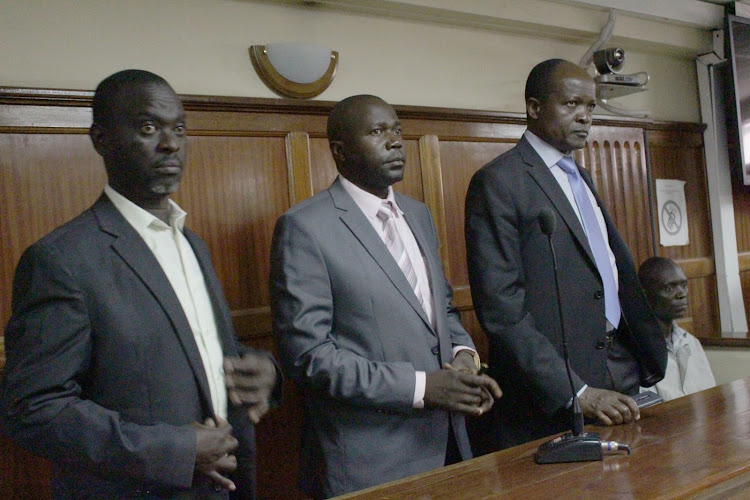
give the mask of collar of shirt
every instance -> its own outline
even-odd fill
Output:
[[[684,344],[687,340],[687,331],[678,326],[676,322],[673,321],[672,326],[672,331],[668,342],[667,343],[668,348],[672,348],[674,351],[678,350],[680,346]]]
[[[561,152],[543,140],[527,129],[524,133],[524,136],[533,148],[540,156],[547,167],[550,168],[556,165],[558,161],[566,155]]]
[[[377,215],[380,208],[384,206],[384,201],[390,201],[394,206],[399,217],[403,217],[403,213],[400,208],[396,203],[393,190],[391,186],[388,187],[388,193],[385,200],[366,191],[356,185],[339,174],[339,178],[343,187],[352,198],[363,213],[369,218],[373,220],[378,220]]]
[[[105,193],[118,210],[123,216],[136,230],[140,234],[149,227],[165,229],[169,227],[164,222],[146,210],[131,201],[119,193],[107,184],[104,189]],[[170,226],[175,227],[178,231],[183,231],[186,216],[186,212],[181,209],[173,200],[169,199],[169,214]]]

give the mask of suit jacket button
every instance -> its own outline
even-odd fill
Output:
[[[598,341],[596,344],[596,349],[600,350],[605,348],[606,344],[604,341]]]
[[[594,294],[594,298],[597,299],[601,299],[603,296],[603,291],[601,290],[597,290]]]
[[[434,346],[431,350],[431,351],[433,355],[438,355],[440,351],[438,346]]]

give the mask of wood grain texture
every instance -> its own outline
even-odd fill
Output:
[[[655,179],[675,179],[685,181],[685,191],[689,238],[689,245],[666,247],[658,244],[658,255],[671,258],[680,264],[689,280],[689,308],[688,313],[693,319],[694,335],[707,338],[716,338],[721,336],[718,309],[718,293],[716,289],[716,274],[714,261],[713,244],[702,136],[699,132],[686,130],[678,131],[650,131],[647,134],[652,181],[651,188],[655,191]],[[658,237],[658,222],[654,214],[653,220],[654,229]],[[655,214],[657,209],[655,195],[650,204]],[[742,233],[738,226],[738,236]]]
[[[333,103],[207,96],[184,96],[189,125],[188,164],[183,184],[174,199],[188,212],[187,225],[206,240],[231,308],[235,326],[242,340],[256,347],[274,351],[267,282],[272,231],[277,217],[293,204],[328,187],[337,174],[325,134],[326,120]],[[104,170],[85,133],[91,121],[90,92],[0,88],[0,250],[0,324],[5,325],[10,315],[10,287],[15,266],[23,250],[35,240],[89,207],[99,195],[106,180]],[[521,114],[397,106],[404,130],[405,179],[394,188],[429,205],[433,210],[447,272],[455,288],[455,304],[481,355],[486,359],[487,342],[473,312],[467,274],[464,235],[464,199],[470,178],[477,169],[514,145],[524,130]],[[699,128],[690,124],[656,124],[621,119],[597,119],[582,161],[593,169],[602,195],[638,260],[649,255],[650,210],[643,130],[648,130],[649,144],[656,152],[651,159],[658,172],[687,175],[700,191],[702,145]],[[259,492],[262,498],[300,498],[296,483],[299,429],[303,419],[300,400],[292,383],[285,382],[285,404],[271,412],[258,428]],[[694,241],[691,225],[691,247],[675,255],[690,273],[692,328],[710,332],[715,326],[715,291],[711,287],[714,270],[710,241]],[[7,498],[41,478],[34,493],[42,497],[48,494],[49,465],[43,461],[27,462],[27,457],[14,448],[5,445],[0,498]],[[696,213],[706,194],[689,192],[690,203]],[[750,292],[750,277],[745,277],[742,285]],[[692,164],[683,174],[681,164]],[[750,235],[744,248],[750,253]]]
[[[428,498],[432,500],[462,498],[649,498],[672,499],[695,498],[747,498],[750,493],[750,440],[737,438],[750,434],[750,379],[743,379],[642,410],[640,422],[611,427],[586,426],[588,431],[599,432],[603,440],[629,444],[633,453],[606,457],[602,461],[539,465],[533,461],[533,455],[543,439],[339,498],[348,500]]]

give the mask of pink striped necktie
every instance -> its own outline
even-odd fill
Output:
[[[395,208],[390,201],[384,201],[384,206],[378,210],[377,217],[384,222],[385,243],[388,249],[400,267],[416,296],[423,309],[427,312],[419,283],[417,275],[396,226],[394,215]]]

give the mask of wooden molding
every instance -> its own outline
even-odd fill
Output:
[[[292,99],[179,94],[186,110],[228,111],[246,113],[275,113],[317,115],[327,116],[337,101],[309,100],[303,101]],[[394,107],[401,119],[422,119],[435,121],[499,123],[506,124],[525,125],[525,115],[521,113],[424,106],[399,105],[395,103]],[[9,87],[0,86],[0,104],[74,107],[91,105],[93,91],[80,90]],[[635,127],[657,131],[667,131],[702,132],[706,125],[690,122],[668,122],[603,115],[594,116],[594,126],[603,126]]]
[[[424,135],[419,140],[419,145],[422,173],[422,179],[425,202],[431,212],[436,228],[439,245],[439,252],[446,278],[450,283],[451,279],[451,267],[447,247],[447,231],[445,217],[444,195],[438,136],[432,135]]]
[[[309,141],[309,136],[306,132],[293,131],[286,135],[287,166],[288,172],[289,204],[292,206],[312,196],[313,194]]]

